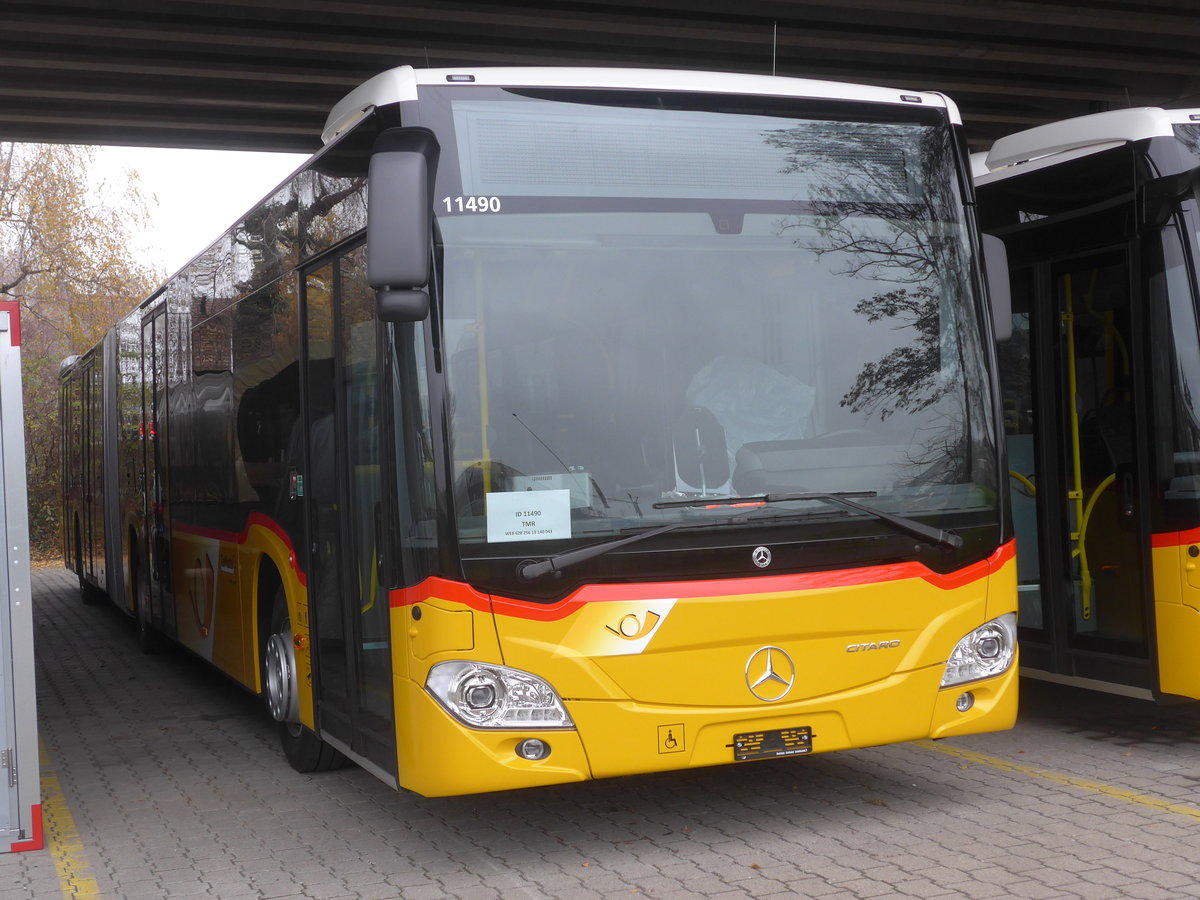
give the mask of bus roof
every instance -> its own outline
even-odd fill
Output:
[[[1200,109],[1128,108],[1068,119],[1032,128],[998,139],[987,153],[984,172],[978,172],[981,181],[991,181],[1028,171],[1027,165],[1038,168],[1097,152],[1129,142],[1160,136],[1173,136],[1176,124],[1200,123]]]
[[[376,75],[351,92],[334,106],[327,119],[322,135],[323,142],[328,143],[377,107],[417,98],[417,85],[466,83],[510,87],[617,88],[797,97],[927,106],[946,109],[953,124],[962,124],[954,102],[938,92],[912,91],[788,77],[728,73],[649,69],[529,67],[471,67],[419,70],[405,65]]]

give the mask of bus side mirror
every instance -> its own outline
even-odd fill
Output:
[[[1012,333],[1012,310],[1010,282],[1006,246],[1000,238],[987,234],[982,234],[983,260],[987,278],[988,292],[990,297],[994,332],[997,342],[1010,340]]]
[[[378,316],[381,320],[391,322],[421,321],[429,314],[429,287],[432,250],[432,187],[440,148],[432,132],[423,128],[392,128],[382,132],[375,141],[368,169],[367,281],[376,291]]]
[[[1141,186],[1139,190],[1138,205],[1139,226],[1143,228],[1161,228],[1169,224],[1180,206],[1181,201],[1200,185],[1200,166],[1184,172],[1152,179]]]

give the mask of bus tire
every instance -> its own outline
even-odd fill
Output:
[[[272,609],[271,622],[264,655],[263,690],[269,713],[278,722],[281,747],[290,765],[298,772],[307,773],[332,770],[343,767],[348,761],[345,756],[324,741],[300,722],[298,712],[298,681],[294,656],[293,638],[287,606],[283,591],[281,587],[277,589]]]
[[[142,565],[138,551],[131,548],[130,557],[130,578],[134,601],[134,614],[138,648],[144,654],[152,654],[161,650],[161,637],[150,621],[148,587],[142,580]]]
[[[80,599],[84,605],[93,606],[98,605],[101,599],[99,591],[87,581],[84,573],[81,534],[78,520],[76,519],[74,529],[75,559],[75,568],[79,585]]]
[[[150,623],[138,617],[136,630],[137,634],[137,642],[140,652],[146,655],[154,654],[159,651],[160,647],[158,634],[150,624]]]

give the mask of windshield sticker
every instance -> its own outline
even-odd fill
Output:
[[[491,543],[518,541],[567,539],[571,537],[571,490],[537,490],[494,492],[486,494],[487,510],[487,540]]]
[[[511,480],[512,487],[517,491],[569,490],[571,495],[571,508],[590,508],[593,504],[592,485],[594,480],[588,472],[572,470],[565,474],[549,474],[528,476],[514,475]]]

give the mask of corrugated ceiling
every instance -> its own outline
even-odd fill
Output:
[[[248,0],[238,3],[197,0],[49,0],[0,3],[0,135],[3,139],[314,151],[325,114],[336,100],[371,75],[397,65],[573,64],[697,68],[804,76],[945,91],[959,103],[973,145],[1048,120],[1124,106],[1200,103],[1200,9],[1193,0],[1142,3],[1101,0],[1078,4],[1014,0],[926,2],[839,0],[835,3],[694,0],[502,2],[363,0]]]

